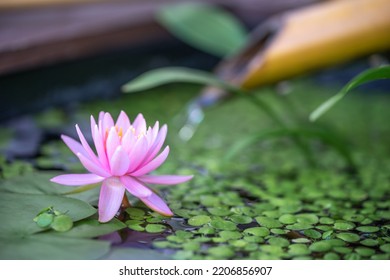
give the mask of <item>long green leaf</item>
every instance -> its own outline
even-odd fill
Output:
[[[233,53],[242,47],[248,37],[244,27],[234,16],[227,12],[216,7],[199,3],[184,3],[177,5],[171,5],[161,9],[157,16],[158,21],[173,34],[185,42],[194,47],[217,56],[223,57]]]
[[[183,82],[206,85],[210,85],[218,87],[231,92],[240,92],[240,89],[233,86],[219,79],[213,75],[207,72],[188,68],[180,67],[166,67],[149,71],[143,74],[126,84],[122,87],[122,91],[126,93],[141,91],[149,89],[166,84],[171,83],[179,82]]]
[[[358,75],[354,78],[347,84],[335,95],[323,103],[316,109],[311,113],[309,117],[310,121],[315,121],[322,115],[336,104],[340,100],[350,91],[355,88],[363,84],[373,81],[381,79],[390,79],[390,66],[383,66],[374,69],[370,69],[363,72]]]

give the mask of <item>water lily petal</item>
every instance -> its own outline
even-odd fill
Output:
[[[93,139],[98,156],[99,160],[103,166],[106,170],[109,170],[109,166],[105,148],[104,145],[103,139],[101,136],[97,125],[95,123],[92,134]]]
[[[136,178],[145,183],[153,184],[166,185],[173,185],[183,183],[188,181],[192,179],[193,175],[186,176],[174,175],[143,175],[145,176],[140,176]]]
[[[153,192],[150,196],[141,198],[139,199],[146,205],[153,210],[165,216],[173,216],[173,214],[172,212],[164,201],[158,196],[154,193]]]
[[[126,131],[130,126],[130,121],[127,115],[124,111],[121,111],[117,120],[116,125],[118,128],[122,128],[123,131]]]
[[[110,221],[115,216],[119,209],[125,193],[125,189],[122,184],[118,178],[111,178],[104,180],[100,192],[98,208],[99,216],[99,221],[104,223]]]
[[[169,146],[167,146],[163,151],[162,153],[161,153],[155,158],[151,161],[146,164],[142,167],[132,172],[131,173],[132,176],[141,176],[146,174],[158,168],[166,159],[169,153]]]
[[[121,176],[125,174],[129,168],[130,160],[127,154],[124,149],[120,146],[118,146],[112,157],[110,161],[111,174],[115,176]]]
[[[167,134],[167,126],[165,125],[163,125],[150,149],[149,150],[147,157],[145,158],[144,163],[146,163],[153,159],[158,153],[163,145]]]
[[[109,177],[110,175],[104,168],[98,165],[80,153],[77,154],[77,155],[84,167],[90,172],[98,175],[104,177]]]
[[[104,113],[102,125],[103,131],[104,134],[106,131],[106,130],[110,130],[110,128],[114,126],[114,121],[112,117],[109,113]]]
[[[100,163],[98,159],[88,143],[85,138],[78,125],[76,124],[75,126],[82,145],[87,153],[88,153],[90,159],[92,160],[99,165],[100,165]]]
[[[133,127],[135,128],[136,132],[136,134],[141,134],[146,132],[146,122],[142,114],[138,114],[133,123]]]
[[[126,130],[124,136],[123,134],[122,140],[121,142],[122,146],[129,155],[130,153],[134,147],[137,140],[138,139],[131,128],[130,128]]]
[[[131,172],[137,168],[144,159],[146,155],[148,148],[147,139],[143,136],[141,136],[137,141],[134,147],[129,154],[130,162],[129,169],[128,167],[128,172]]]
[[[124,186],[130,193],[136,197],[141,198],[150,196],[153,192],[152,191],[137,180],[129,176],[121,176],[120,179]]]
[[[49,180],[52,182],[65,185],[74,186],[85,185],[97,183],[102,181],[106,178],[97,175],[95,174],[68,174],[64,175],[60,175],[55,177]]]
[[[65,135],[61,135],[61,137],[64,142],[75,155],[77,155],[79,152],[88,158],[89,158],[89,156],[81,144],[72,138]]]
[[[117,132],[115,128],[116,127],[111,127],[111,128],[109,131],[108,138],[107,136],[106,146],[107,156],[109,159],[112,158],[113,155],[117,148],[120,144],[120,140]]]

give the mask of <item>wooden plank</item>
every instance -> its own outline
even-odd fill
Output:
[[[70,4],[68,0],[2,0],[2,4],[14,2],[14,6],[32,4],[40,4],[44,6],[0,10],[0,75],[34,67],[100,53],[112,49],[151,43],[158,43],[162,40],[172,38],[166,31],[155,22],[154,17],[156,12],[162,5],[183,2],[179,0],[169,0],[161,1],[149,0],[115,1],[82,0],[75,4]],[[206,0],[202,2],[211,2],[222,5],[237,14],[248,23],[254,25],[269,15],[285,9],[309,4],[320,0],[286,0],[270,2],[266,0],[244,0],[240,1],[230,0]],[[62,5],[63,1],[69,3]],[[43,5],[49,2],[51,5]]]

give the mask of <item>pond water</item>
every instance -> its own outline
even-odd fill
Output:
[[[57,105],[43,110],[42,105],[9,110],[1,117],[15,116],[23,112],[34,112],[21,119],[15,119],[0,128],[0,146],[4,155],[1,160],[0,205],[0,259],[251,259],[390,259],[390,146],[390,133],[388,104],[390,96],[383,94],[352,94],[324,117],[319,126],[338,131],[347,141],[356,165],[353,172],[334,150],[313,140],[307,141],[307,145],[313,152],[317,167],[309,166],[302,155],[287,138],[265,140],[247,147],[230,159],[226,159],[226,155],[236,143],[252,133],[264,131],[276,125],[246,99],[237,97],[206,110],[204,120],[193,137],[186,143],[178,136],[185,106],[199,93],[200,87],[187,85],[170,85],[137,94],[116,94],[104,97],[97,89],[92,96],[74,98],[76,94],[87,92],[88,83],[84,83],[85,87],[70,86],[56,95],[50,89],[42,99],[45,108],[49,104]],[[122,109],[133,119],[139,112],[143,113],[149,125],[158,121],[168,124],[169,129],[167,141],[171,149],[167,162],[157,172],[163,174],[195,174],[194,179],[188,183],[155,189],[169,204],[175,215],[172,219],[161,216],[149,210],[136,199],[129,196],[132,207],[125,210],[119,218],[103,226],[96,222],[96,209],[99,187],[85,192],[66,194],[74,188],[53,184],[48,181],[52,176],[71,172],[84,172],[82,167],[60,139],[62,133],[75,137],[74,123],[78,123],[84,132],[88,130],[90,114],[96,116],[102,110],[117,116]],[[289,81],[289,95],[280,96],[275,87],[265,87],[256,94],[268,102],[290,123],[307,124],[307,115],[324,99],[337,91],[340,85],[328,86],[318,83],[318,75]],[[43,209],[50,206],[71,217],[74,222],[73,228],[66,232],[57,232],[49,228],[39,228],[32,219]],[[125,71],[122,76],[101,92],[108,92],[135,75]],[[8,81],[7,89],[17,88]],[[214,63],[206,59],[202,66]],[[24,154],[24,146],[30,147]]]

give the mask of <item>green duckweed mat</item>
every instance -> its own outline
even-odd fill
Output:
[[[226,159],[226,155],[232,146],[250,134],[276,127],[270,120],[245,98],[235,98],[206,110],[204,120],[191,140],[184,142],[177,136],[184,119],[184,107],[199,91],[199,87],[183,85],[171,85],[143,93],[121,96],[118,100],[98,101],[80,105],[70,114],[55,108],[34,116],[40,127],[47,130],[77,123],[88,129],[89,114],[97,115],[102,109],[116,115],[123,109],[133,118],[141,111],[150,125],[157,120],[168,125],[168,140],[171,150],[167,161],[157,172],[163,174],[195,174],[194,179],[186,184],[155,188],[166,200],[175,214],[173,218],[166,218],[150,211],[133,198],[128,197],[134,206],[111,224],[103,227],[92,218],[77,221],[92,214],[88,204],[78,205],[80,214],[72,231],[61,233],[33,228],[25,234],[24,244],[33,251],[43,243],[52,254],[28,255],[5,233],[20,222],[18,216],[10,217],[10,211],[1,206],[0,246],[4,249],[1,258],[78,258],[225,259],[374,259],[390,259],[390,152],[389,95],[353,93],[326,115],[318,124],[338,131],[346,140],[356,163],[356,169],[351,171],[340,156],[330,148],[312,140],[306,142],[314,154],[318,167],[309,166],[302,155],[288,138],[265,140],[243,149],[234,158]],[[96,207],[98,188],[78,194],[63,195],[73,188],[51,184],[46,181],[51,175],[69,172],[82,172],[83,168],[60,140],[49,140],[41,145],[39,156],[28,163],[22,160],[1,163],[0,195],[15,199],[15,203],[24,197],[42,194],[82,200]],[[258,95],[266,100],[289,122],[305,122],[311,110],[338,89],[332,88],[318,88],[312,81],[296,80],[290,84],[292,91],[288,96],[277,95],[272,88],[261,89]],[[54,242],[60,246],[79,246],[77,255],[59,253],[51,247]],[[11,133],[2,130],[2,147],[6,147]]]

